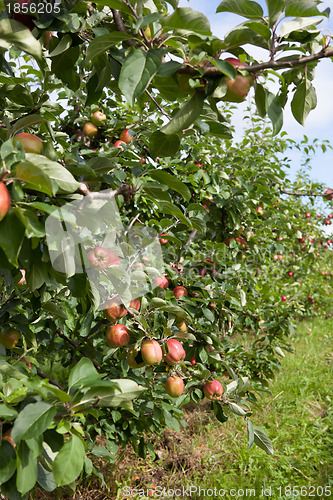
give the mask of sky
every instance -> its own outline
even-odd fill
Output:
[[[307,117],[305,126],[300,125],[293,117],[289,105],[285,109],[283,130],[287,132],[289,137],[296,141],[301,141],[305,134],[311,140],[316,138],[319,142],[327,138],[333,147],[333,100],[332,96],[333,68],[332,59],[321,60],[316,69],[316,74],[313,84],[317,93],[317,106]],[[243,22],[245,19],[237,15],[226,13],[215,13],[222,0],[179,0],[179,7],[190,7],[205,14],[210,21],[212,33],[222,39],[230,29]],[[311,162],[310,178],[325,183],[327,187],[333,188],[333,151],[323,154],[318,151]],[[333,0],[323,0],[319,8],[320,12],[328,8],[332,9],[330,19],[324,21],[318,26],[327,33],[333,32]],[[292,180],[301,163],[301,157],[300,153],[290,151],[288,155],[292,161],[292,167],[289,171],[289,176]],[[267,53],[260,48],[247,46],[246,50],[259,61],[268,60]],[[242,118],[246,104],[240,106],[235,114],[233,122],[237,130],[242,130]],[[257,0],[262,6],[266,15],[265,4],[264,0]]]

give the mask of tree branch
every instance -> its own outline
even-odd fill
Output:
[[[113,9],[111,9],[117,31],[127,34],[128,34],[127,30],[126,29],[122,18],[119,10]],[[124,43],[128,46],[136,46],[134,47],[140,46],[132,39],[127,39],[129,40],[124,40]]]
[[[41,378],[46,379],[50,382],[49,383],[55,386],[61,390],[64,391],[66,390],[59,384],[54,380],[47,375],[38,368],[37,369],[37,373]]]
[[[58,328],[57,327],[56,332],[60,337],[68,342],[71,346],[77,350],[91,361],[94,365],[97,370],[100,370],[101,368],[99,364],[90,356],[82,349],[81,350],[80,344],[67,337],[61,330],[62,329]]]
[[[291,192],[287,191],[281,188],[279,190],[281,193],[293,196],[301,196],[318,197],[322,197],[325,195],[323,194],[312,193],[300,192],[301,191]]]

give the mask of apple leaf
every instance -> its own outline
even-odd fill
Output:
[[[108,49],[113,46],[120,42],[128,39],[133,38],[132,36],[121,32],[116,31],[111,33],[94,38],[89,45],[87,50],[86,59],[88,61],[96,58],[101,55],[105,54]]]
[[[328,17],[328,11],[320,12],[318,9],[318,2],[315,0],[286,0],[285,17],[306,17],[322,15]]]
[[[163,184],[165,184],[170,188],[179,193],[188,201],[189,201],[191,197],[191,193],[187,186],[174,175],[168,173],[163,170],[156,170],[153,172],[148,172],[149,176]]]
[[[307,79],[298,85],[291,103],[292,112],[296,120],[302,125],[304,125],[306,118],[311,110],[315,108],[317,104],[316,92],[310,81]]]
[[[16,454],[13,446],[6,440],[2,440],[0,447],[0,484],[4,483],[10,479],[14,473],[16,469]]]
[[[180,137],[176,134],[166,134],[160,131],[157,131],[150,135],[149,142],[149,149],[150,153],[154,158],[159,157],[174,156],[179,149],[180,145]]]
[[[167,29],[178,29],[192,31],[204,34],[211,35],[210,23],[206,16],[200,12],[194,10],[190,8],[185,7],[183,8],[176,8],[174,12],[169,16],[161,20],[161,24]]]
[[[49,404],[42,401],[43,402],[31,403],[25,406],[16,419],[12,431],[12,437],[15,443],[19,443],[23,439],[28,439],[42,434],[50,425],[56,413],[56,408]]]
[[[0,39],[11,44],[14,44],[17,48],[22,50],[40,60],[42,54],[40,42],[33,36],[29,29],[19,22],[12,19],[2,19],[0,22]]]
[[[166,125],[161,128],[161,132],[165,134],[176,134],[182,131],[192,125],[202,112],[205,97],[203,92],[198,92],[193,95],[190,100],[186,101],[172,119]]]
[[[240,16],[248,18],[263,18],[263,10],[260,4],[254,1],[250,0],[223,0],[217,8],[216,13],[227,12],[240,15]]]
[[[18,255],[21,249],[24,237],[24,233],[25,231],[24,227],[13,212],[9,211],[4,219],[0,223],[0,246],[6,255],[8,260],[13,266],[18,267]]]
[[[276,96],[272,92],[267,91],[267,113],[273,125],[273,131],[274,135],[277,135],[281,129],[283,124],[283,110]]]
[[[79,187],[79,183],[68,170],[59,163],[50,160],[43,155],[39,155],[28,153],[26,155],[27,160],[35,166],[40,168],[46,176],[57,184],[58,188],[57,192],[66,193],[71,193],[76,191]]]
[[[253,428],[254,438],[254,443],[262,449],[269,455],[273,455],[274,451],[273,446],[270,440],[264,431],[254,426]]]
[[[58,486],[62,486],[73,482],[81,472],[84,464],[85,450],[84,444],[81,438],[74,434],[73,434],[62,447],[58,453],[53,463],[53,472],[54,478]]]
[[[92,362],[87,358],[82,358],[75,366],[70,373],[68,381],[69,388],[78,387],[84,387],[88,384],[92,385],[94,381],[98,380],[100,377]]]
[[[162,53],[157,50],[150,50],[147,52],[142,51],[144,50],[137,49],[125,60],[120,73],[118,85],[121,91],[132,106],[134,102],[134,99],[143,93],[161,66],[162,60]]]

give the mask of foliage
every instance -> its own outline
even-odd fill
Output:
[[[178,430],[182,422],[182,405],[202,400],[205,381],[216,378],[225,386],[221,400],[212,401],[211,409],[221,423],[232,414],[247,418],[249,447],[254,442],[271,455],[274,450],[264,431],[254,429],[249,419],[280,365],[279,358],[290,348],[288,337],[295,319],[324,309],[329,300],[329,243],[323,245],[325,233],[316,217],[315,197],[322,198],[325,187],[316,183],[304,190],[305,178],[291,186],[284,172],[287,152],[292,143],[281,133],[283,108],[289,92],[294,92],[292,107],[296,119],[302,123],[316,100],[311,82],[318,59],[332,55],[316,26],[327,12],[319,13],[316,2],[297,2],[297,6],[267,1],[269,16],[264,18],[256,2],[237,2],[237,13],[249,19],[221,40],[211,34],[208,19],[189,8],[177,8],[177,1],[145,1],[99,0],[94,3],[66,2],[36,16],[30,4],[34,27],[27,28],[27,17],[18,19],[15,4],[9,3],[0,18],[1,109],[0,146],[3,169],[1,179],[10,192],[11,207],[0,223],[1,333],[16,329],[21,339],[11,348],[0,347],[2,441],[0,455],[10,459],[0,462],[1,489],[10,498],[25,497],[37,482],[47,491],[72,483],[84,475],[99,474],[92,459],[99,456],[113,463],[117,449],[129,443],[142,456],[155,453],[146,436],[167,427]],[[123,283],[146,270],[150,277],[159,278],[166,274],[169,287],[153,286],[142,296],[139,310],[125,301],[129,313],[116,321],[127,326],[131,337],[128,347],[109,348],[105,334],[110,323],[101,311],[101,292],[107,294],[104,309],[110,304],[109,284]],[[234,144],[230,119],[234,108],[226,103],[229,82],[241,77],[255,86],[256,109],[243,141]],[[129,367],[127,349],[134,347],[139,353],[143,340],[156,339],[166,355],[168,338],[182,340],[186,353],[185,361],[171,368],[163,361],[155,366]],[[120,248],[129,252],[128,238],[132,228],[143,247],[125,269],[116,254],[113,264],[93,261],[90,252],[98,243],[106,225],[113,228],[112,243],[123,236]],[[85,221],[81,208],[96,200],[108,201],[113,210]],[[186,381],[185,392],[176,399],[167,396],[163,385],[173,373]],[[76,227],[83,267],[78,272],[64,228]],[[49,214],[61,220],[53,234],[66,257],[63,264],[56,263],[54,241],[47,238]],[[256,64],[242,46],[249,43],[268,49],[269,63]],[[169,241],[162,243],[164,268],[157,259],[160,246],[156,237],[149,263],[143,256],[144,243],[153,244],[149,230]],[[93,134],[85,135],[82,128],[98,109],[107,116]],[[23,130],[43,139],[41,154],[15,135]],[[268,90],[266,69],[279,73],[280,90],[274,95]],[[236,68],[222,58],[227,51],[249,65]],[[233,11],[235,2],[223,1],[217,12]],[[172,289],[184,286],[188,293],[176,299]],[[242,338],[244,330],[250,331],[253,340],[246,346]],[[310,195],[311,208],[299,200],[302,193]],[[291,48],[301,54],[300,60],[287,58]],[[95,446],[98,434],[106,437],[106,446]],[[183,319],[187,325],[184,331],[177,327]],[[296,16],[295,22],[284,21],[284,17]],[[69,210],[69,203],[76,205],[76,213]],[[112,147],[119,138],[126,142]],[[272,131],[265,117],[273,121]],[[97,286],[89,278],[93,273]]]

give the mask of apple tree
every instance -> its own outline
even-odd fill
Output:
[[[212,34],[208,19],[198,11],[177,7],[177,0],[115,0],[44,2],[35,0],[3,1],[0,17],[0,152],[2,163],[0,186],[0,271],[1,279],[0,334],[0,489],[9,498],[26,498],[37,482],[47,492],[99,472],[95,460],[101,457],[113,464],[118,450],[130,443],[141,456],[155,451],[146,436],[169,427],[178,430],[184,423],[182,406],[207,399],[218,421],[224,423],[233,413],[246,420],[249,448],[254,443],[272,455],[274,449],[268,437],[249,418],[280,365],[284,350],[291,350],[288,337],[296,320],[316,311],[316,303],[330,300],[330,245],[319,222],[332,220],[328,215],[317,217],[316,198],[331,203],[332,190],[319,184],[309,187],[304,176],[295,183],[288,181],[284,170],[291,141],[282,134],[283,110],[289,97],[294,118],[301,124],[317,103],[313,80],[320,59],[333,57],[330,41],[317,27],[330,11],[320,9],[318,1],[266,1],[266,10],[254,1],[221,1],[216,16],[230,11],[247,19],[221,39]],[[230,119],[236,106],[247,99],[252,113],[244,139],[235,143]],[[262,47],[268,56],[263,63],[251,56],[251,47]],[[273,77],[276,91],[269,87]]]

